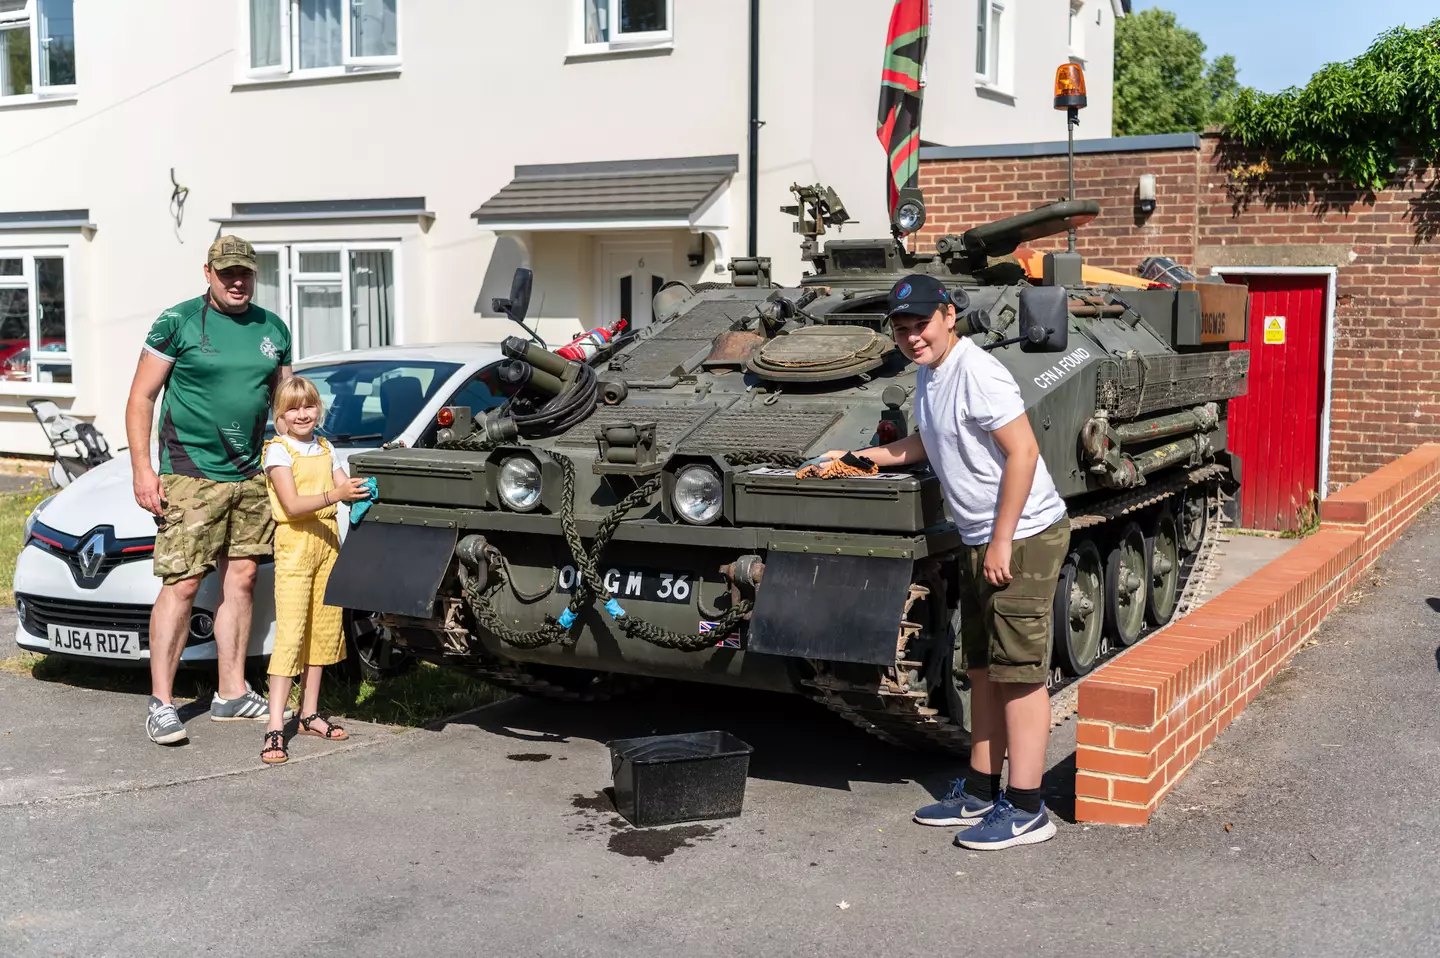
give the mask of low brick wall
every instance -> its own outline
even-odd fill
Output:
[[[1209,744],[1288,661],[1356,582],[1440,491],[1440,444],[1425,444],[1327,498],[1321,505],[1321,529],[1277,560],[1102,667],[1081,685],[1078,702],[1076,812],[1079,821],[1141,826]]]

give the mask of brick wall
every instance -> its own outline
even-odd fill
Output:
[[[1321,503],[1322,528],[1285,555],[1097,670],[1080,687],[1078,703],[1076,813],[1079,820],[1121,825],[1142,825],[1194,762],[1199,754],[1283,667],[1350,589],[1440,490],[1440,445],[1428,444],[1392,462]]]
[[[1079,233],[1079,248],[1091,264],[1131,273],[1149,255],[1167,255],[1203,274],[1213,266],[1334,266],[1338,268],[1329,477],[1332,491],[1354,481],[1422,443],[1440,438],[1440,237],[1440,181],[1416,174],[1376,197],[1341,187],[1324,171],[1277,168],[1259,179],[1232,176],[1229,171],[1254,165],[1259,158],[1235,149],[1218,137],[1205,136],[1197,148],[1079,154],[1076,163],[1076,196],[1100,202],[1103,214]],[[927,158],[922,150],[921,179],[929,211],[919,248],[931,248],[938,237],[1065,197],[1065,156],[951,160]],[[1157,210],[1148,218],[1140,215],[1135,203],[1140,173],[1157,174]],[[1036,249],[1063,249],[1064,235],[1036,242]]]

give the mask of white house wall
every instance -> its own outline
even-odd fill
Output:
[[[396,241],[401,342],[498,339],[514,330],[489,310],[489,299],[508,290],[512,260],[536,269],[535,314],[549,337],[563,336],[594,315],[595,240],[590,235],[530,233],[527,247],[503,239],[495,269],[496,235],[478,228],[468,214],[512,179],[515,165],[736,154],[740,167],[731,184],[726,254],[746,254],[748,4],[742,0],[675,0],[673,50],[591,58],[570,56],[574,0],[480,0],[446,3],[400,0],[402,67],[381,76],[256,84],[243,81],[242,0],[75,0],[78,98],[68,103],[0,106],[0,212],[87,208],[97,232],[0,233],[0,248],[60,243],[71,249],[69,331],[74,367],[73,409],[123,446],[123,402],[146,327],[165,307],[201,292],[203,254],[235,203],[423,196],[435,219],[226,227],[256,243],[347,239]],[[797,238],[778,206],[791,202],[790,183],[826,182],[838,189],[859,222],[844,229],[844,238],[885,234],[885,156],[875,136],[880,68],[891,0],[763,0],[758,252],[774,258],[777,279],[793,281],[801,275]],[[951,145],[1064,136],[1047,96],[1055,64],[1064,58],[1066,0],[1008,0],[1035,28],[1015,48],[1023,58],[1015,108],[979,99],[975,95],[973,1],[936,0],[923,134],[927,140]],[[36,392],[72,402],[61,388],[0,383],[0,452],[43,452],[48,448],[22,400]],[[1091,66],[1091,107],[1085,123],[1108,130],[1109,64]],[[729,276],[685,263],[686,232],[675,230],[672,276],[726,282]],[[189,190],[181,227],[170,217],[171,169]]]

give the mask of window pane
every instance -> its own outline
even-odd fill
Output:
[[[668,27],[667,20],[667,0],[620,0],[620,23],[619,34],[667,31]]]
[[[37,10],[39,21],[40,53],[40,71],[39,84],[44,87],[76,84],[73,6],[73,0],[37,0]]]
[[[633,304],[632,287],[632,278],[628,276],[620,277],[620,317],[630,323],[633,329],[633,321],[632,308]]]
[[[584,8],[584,34],[586,43],[594,43],[605,42],[609,40],[608,19],[608,0],[583,0]]]
[[[300,23],[299,28],[299,60],[301,69],[306,69],[340,65],[342,61],[342,12],[343,0],[299,0]]]
[[[18,289],[0,289],[0,356],[5,358],[22,348],[27,348],[29,344],[29,289]]]
[[[338,274],[340,270],[340,251],[332,251],[310,252],[300,251],[299,256],[299,272],[304,273],[321,273]]]
[[[342,290],[338,285],[298,284],[296,288],[296,303],[299,347],[297,359],[323,352],[341,350],[343,345]]]
[[[990,13],[990,18],[988,36],[988,50],[986,76],[992,83],[997,83],[999,78],[999,48],[1001,25],[1001,8],[992,6]]]
[[[353,7],[352,32],[352,55],[359,57],[395,56],[398,52],[396,18],[396,0],[351,0]]]
[[[67,361],[53,362],[44,362],[45,352],[42,348],[40,356],[41,361],[36,367],[36,381],[43,383],[72,383],[71,364]]]
[[[356,349],[390,345],[393,329],[394,294],[391,253],[387,251],[356,252],[351,255],[351,289],[352,329],[351,348]]]
[[[20,28],[0,30],[0,96],[28,94],[32,92],[30,43],[30,29],[28,25]]]
[[[282,65],[282,3],[286,0],[250,0],[251,67],[257,68],[278,66]]]
[[[986,53],[987,49],[986,36],[987,11],[989,0],[977,0],[977,28],[976,73],[982,76],[986,74]]]
[[[275,252],[258,252],[256,256],[257,266],[256,287],[252,300],[256,305],[283,317],[280,286],[279,254]]]
[[[41,352],[65,352],[67,347],[65,287],[64,280],[64,260],[57,258],[37,258],[35,262],[40,346]]]
[[[23,260],[16,258],[0,258],[0,276],[19,276],[23,275]]]
[[[397,362],[390,359],[345,362],[309,368],[302,373],[315,384],[325,407],[324,433],[337,446],[375,446],[395,438],[459,368],[457,364],[433,362]],[[266,432],[273,436],[273,427]]]

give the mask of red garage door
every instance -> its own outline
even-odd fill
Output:
[[[1307,511],[1314,510],[1321,454],[1321,416],[1325,392],[1324,369],[1327,275],[1228,275],[1227,282],[1243,282],[1251,289],[1248,342],[1231,345],[1251,350],[1248,395],[1230,402],[1228,434],[1229,447],[1241,457],[1242,470],[1239,497],[1239,525],[1244,528],[1284,531],[1300,529]]]

